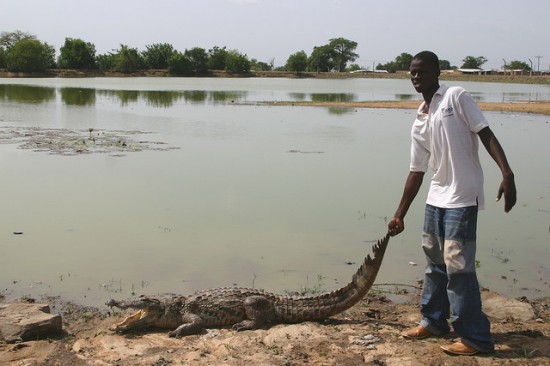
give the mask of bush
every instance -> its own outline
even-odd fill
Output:
[[[28,38],[19,41],[8,50],[6,60],[6,65],[9,71],[20,72],[40,72],[52,67],[55,66],[55,50],[46,43],[43,43],[35,39]]]
[[[0,68],[6,68],[7,66],[6,62],[7,60],[7,53],[4,49],[0,47]]]
[[[168,70],[169,74],[176,76],[188,75],[193,73],[193,66],[191,62],[188,57],[180,52],[175,51],[168,61]]]
[[[248,73],[250,70],[251,64],[247,56],[242,54],[237,51],[229,51],[226,58],[226,65],[225,70],[230,73]]]
[[[192,65],[192,69],[195,73],[200,74],[205,74],[208,70],[208,56],[207,51],[202,48],[196,47],[189,50],[186,50],[184,54],[188,58]]]
[[[172,45],[167,43],[162,43],[160,44],[155,44],[146,46],[147,50],[142,53],[145,63],[148,68],[155,69],[166,69],[168,66],[168,61],[173,54],[174,50]]]
[[[139,53],[136,48],[130,48],[125,45],[121,45],[121,48],[114,58],[114,70],[120,72],[129,73],[134,72],[140,69],[143,63]]]
[[[208,51],[208,68],[211,70],[224,70],[226,65],[226,61],[227,53],[226,47],[221,48],[217,46],[215,46]]]
[[[297,72],[302,72],[306,71],[308,64],[308,58],[305,52],[304,51],[300,51],[295,53],[290,56],[289,57],[286,64],[286,69],[289,71]]]
[[[114,69],[115,65],[115,56],[117,55],[110,53],[106,53],[108,54],[102,54],[97,56],[96,59],[96,63],[99,69],[102,70],[109,70]]]
[[[60,68],[73,69],[92,69],[96,68],[95,55],[95,47],[92,43],[87,43],[80,39],[65,38],[65,44],[60,49],[60,54],[58,64]]]

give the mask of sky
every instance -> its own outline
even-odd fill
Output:
[[[523,0],[519,2],[500,0],[462,0],[458,1],[432,0],[394,0],[390,1],[352,0],[98,0],[91,1],[71,0],[0,0],[0,32],[24,31],[33,34],[41,41],[53,45],[58,53],[66,38],[78,38],[95,45],[97,55],[117,50],[121,44],[144,51],[147,45],[168,43],[181,52],[197,46],[208,50],[215,46],[238,50],[250,58],[269,63],[273,59],[276,66],[283,66],[290,55],[303,50],[309,56],[314,47],[328,44],[330,39],[342,37],[357,42],[358,59],[354,62],[365,68],[392,61],[403,52],[413,55],[422,50],[432,50],[442,59],[450,61],[451,65],[461,67],[463,58],[470,56],[488,58],[485,69],[500,69],[505,62],[517,60],[533,64],[533,69],[548,70],[550,66],[550,0]]]

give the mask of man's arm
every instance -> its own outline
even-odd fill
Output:
[[[499,201],[503,194],[505,202],[504,207],[505,212],[508,212],[512,209],[516,202],[517,196],[514,175],[509,165],[503,149],[495,135],[489,127],[486,127],[477,133],[483,144],[490,155],[494,160],[496,162],[502,173],[503,179],[499,187],[496,200]]]
[[[392,237],[400,233],[404,230],[404,218],[409,208],[420,189],[423,180],[424,172],[413,172],[411,171],[408,176],[406,180],[404,189],[402,197],[398,207],[393,217],[388,224],[388,231]]]

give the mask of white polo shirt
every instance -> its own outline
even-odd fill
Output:
[[[478,205],[479,210],[484,208],[483,180],[483,173],[478,154],[478,138],[477,133],[490,125],[469,93],[461,87],[447,87],[442,84],[434,95],[430,105],[428,114],[422,112],[425,102],[419,107],[411,132],[411,158],[410,171],[426,172],[429,166],[434,172],[431,181],[427,200],[427,204],[442,208],[453,208],[466,207]]]

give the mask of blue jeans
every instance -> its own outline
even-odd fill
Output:
[[[422,319],[420,325],[436,336],[451,331],[448,322],[449,316],[454,330],[461,338],[464,343],[482,352],[494,352],[494,344],[490,331],[490,322],[482,310],[479,286],[475,270],[476,236],[478,206],[462,208],[445,209],[426,205],[422,243],[422,247],[427,259],[421,306]]]

